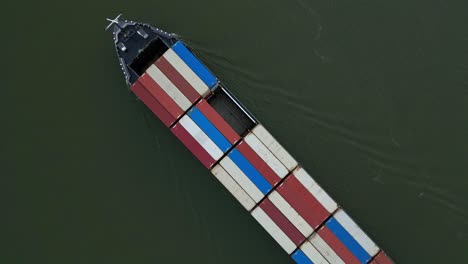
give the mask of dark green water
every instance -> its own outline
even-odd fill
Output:
[[[278,263],[293,263],[283,251],[183,146],[127,89],[113,50],[110,32],[104,32],[105,18],[123,12],[128,18],[147,22],[180,35],[204,61],[350,214],[376,242],[400,263],[468,263],[468,1],[335,1],[288,0],[230,1],[201,0],[197,1],[73,1],[19,1],[2,4],[2,46],[0,125],[1,233],[0,263]]]

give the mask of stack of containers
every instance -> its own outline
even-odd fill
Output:
[[[178,119],[198,100],[203,96],[205,97],[216,84],[217,80],[199,60],[179,41],[164,53],[154,64],[149,67],[143,75],[132,85],[131,89],[143,102],[167,127],[171,127],[174,122]]]
[[[217,80],[203,64],[179,41],[169,49],[132,85],[131,89],[172,132],[212,173],[241,204],[297,263],[363,263],[384,264],[393,263],[336,203],[274,138],[262,125],[258,124],[245,135],[239,135],[219,113],[205,100],[216,86]]]
[[[316,228],[320,226],[337,208],[337,204],[325,193],[301,167],[297,167],[262,203],[272,204],[284,217],[289,224],[289,228],[285,230],[285,233],[290,239],[282,243],[285,250],[290,254],[312,234]],[[302,239],[298,240],[292,240],[294,234]],[[255,216],[257,208],[251,213]]]
[[[179,122],[170,129],[202,163],[206,168],[211,168],[215,162],[216,162],[241,138],[214,109],[202,98],[193,108],[189,110],[187,114],[182,117]]]
[[[260,123],[233,149],[213,168],[212,172],[275,240],[298,263],[304,264],[315,263],[364,263],[385,264],[393,263],[318,184],[313,179],[271,135]]]
[[[370,239],[354,222],[342,209],[340,209],[320,227],[293,255],[294,260],[300,260],[307,256],[314,263],[318,262],[315,252],[319,251],[325,260],[329,263],[367,263],[379,252],[379,248]],[[297,263],[309,263],[299,261]]]
[[[227,154],[212,171],[215,176],[221,175],[229,175],[239,185],[234,189],[242,188],[247,195],[252,201],[248,204],[257,204],[289,173],[289,169],[295,167],[297,163],[271,136],[261,125],[257,125],[248,135],[243,138],[237,146],[227,153]],[[269,143],[280,155],[274,155],[270,148],[266,147]],[[254,208],[250,206],[245,209],[250,210]]]

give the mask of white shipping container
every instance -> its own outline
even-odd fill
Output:
[[[222,157],[223,153],[215,143],[201,130],[189,116],[186,115],[181,118],[179,122],[194,139],[212,156],[214,160],[218,160]]]
[[[219,163],[211,171],[213,174],[226,188],[242,205],[245,208],[249,211],[255,207],[256,203],[247,193],[226,171]]]
[[[168,49],[163,56],[185,79],[200,95],[204,95],[210,91],[209,87],[205,84],[181,58],[171,49]]]
[[[273,191],[268,197],[268,198],[278,209],[304,236],[305,237],[309,237],[313,233],[313,229],[298,213],[277,191]]]
[[[364,248],[371,257],[375,256],[379,252],[379,248],[363,231],[341,208],[334,215],[335,218],[340,224],[343,228],[347,230],[350,235]]]
[[[298,167],[293,173],[296,177],[302,184],[306,188],[311,192],[316,199],[321,203],[328,212],[333,213],[338,207],[337,203],[321,188],[305,170],[301,167]]]
[[[256,207],[252,212],[252,215],[262,226],[277,242],[289,255],[296,249],[296,245],[294,243],[273,221],[260,207]]]
[[[290,172],[297,166],[297,162],[274,138],[260,123],[252,131],[257,137],[284,165]]]
[[[253,133],[249,133],[244,139],[246,142],[262,159],[280,178],[284,178],[288,173],[288,170],[276,157]]]
[[[163,90],[170,96],[183,111],[186,111],[192,104],[178,88],[154,65],[151,65],[146,71],[148,74],[161,88]]]
[[[225,156],[220,162],[221,165],[231,176],[249,195],[257,204],[264,196],[264,195],[255,185],[228,156]]]
[[[335,252],[317,233],[314,233],[309,239],[310,243],[315,247],[328,262],[335,264],[345,264],[345,263]]]
[[[315,264],[328,264],[331,262],[328,262],[312,244],[308,241],[307,241],[302,244],[300,248],[309,259]]]

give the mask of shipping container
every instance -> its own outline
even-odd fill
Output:
[[[386,252],[380,251],[374,258],[370,263],[373,264],[391,264],[395,263],[384,253]]]
[[[330,263],[337,264],[341,264],[356,263],[354,262],[345,262],[335,251],[321,236],[319,233],[314,233],[308,240],[313,247]]]
[[[252,215],[260,224],[274,239],[289,255],[296,249],[297,245],[288,236],[269,216],[263,209],[263,208],[259,206],[252,211]]]
[[[287,175],[288,171],[274,155],[258,140],[254,134],[250,133],[235,147],[252,165],[272,186],[276,186],[281,180],[283,178]]]
[[[179,41],[173,45],[172,48],[177,54],[195,73],[209,88],[214,88],[217,83],[217,80],[211,72],[192,54],[185,46],[181,41]]]
[[[259,124],[252,131],[257,137],[283,164],[290,172],[297,166],[297,162],[276,140],[264,127],[263,125]]]
[[[160,86],[149,74],[145,73],[136,81],[141,83],[146,90],[168,111],[173,117],[174,119],[178,119],[185,112]]]
[[[240,137],[227,121],[205,100],[201,99],[196,106],[206,118],[210,120],[211,122],[223,135],[231,144],[235,144],[240,138]]]
[[[193,107],[187,114],[205,134],[215,143],[220,150],[224,153],[230,149],[232,145],[213,124],[213,123],[204,116],[197,107]]]
[[[145,87],[138,81],[137,81],[131,86],[131,90],[156,116],[169,128],[175,121],[177,119],[166,110],[168,109],[161,105],[159,101],[151,95]]]
[[[203,96],[207,95],[210,91],[209,87],[201,80],[198,76],[172,49],[168,49],[162,57],[168,61],[192,87],[194,89],[198,92],[197,93]]]
[[[177,124],[180,126],[174,126],[171,130],[207,168],[212,168],[210,167],[223,156],[223,152],[210,138],[188,115],[184,115]],[[188,133],[183,133],[180,127],[181,127]],[[181,137],[182,133],[186,137]]]
[[[249,195],[231,176],[219,163],[211,171],[213,174],[225,187],[242,205],[245,209],[249,211],[253,209],[256,203]]]
[[[184,126],[178,123],[171,128],[171,132],[179,139],[206,168],[211,168],[216,161],[207,151],[184,127]]]
[[[265,195],[262,191],[257,185],[261,186],[269,183],[263,180],[258,175],[255,179],[252,175],[247,176],[231,158],[230,156],[225,156],[220,162],[220,164],[229,174],[253,199],[256,203],[260,202]]]
[[[296,263],[301,264],[328,264],[332,262],[327,261],[323,255],[308,241],[307,241],[302,244],[300,248],[295,251],[291,256]]]
[[[303,236],[308,237],[312,234],[314,230],[306,221],[284,198],[281,194],[274,190],[268,197],[271,201],[288,220],[301,232]]]
[[[355,223],[341,208],[317,231],[318,236],[346,263],[367,263],[378,253],[379,249],[375,244]]]
[[[267,198],[266,198],[258,205],[269,217],[288,237],[297,247],[307,238],[302,235],[300,231],[289,221],[287,217],[283,215],[281,211]]]
[[[209,90],[207,89],[202,89],[199,93],[184,77],[181,72],[177,70],[177,68],[166,59],[166,54],[161,57],[155,62],[156,67],[177,87],[192,104],[196,102],[199,98]],[[179,70],[182,67],[178,66]]]
[[[301,229],[308,232],[307,236],[310,235],[310,230],[315,229],[323,223],[338,207],[337,205],[326,193],[305,171],[302,167],[298,167],[281,184],[277,187],[277,191],[292,208],[304,219],[309,226]]]
[[[154,65],[152,65],[147,69],[146,74],[150,76],[167,95],[185,112],[189,108],[190,108],[192,104],[178,88]]]

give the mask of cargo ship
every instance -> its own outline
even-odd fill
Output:
[[[118,59],[127,84],[136,96],[187,148],[266,231],[296,263],[365,263],[382,264],[395,263],[366,234],[352,219],[323,189],[251,113],[215,76],[177,36],[169,33],[148,24],[127,20],[120,15],[113,19],[107,19],[110,23],[106,29],[112,29],[113,39]]]

